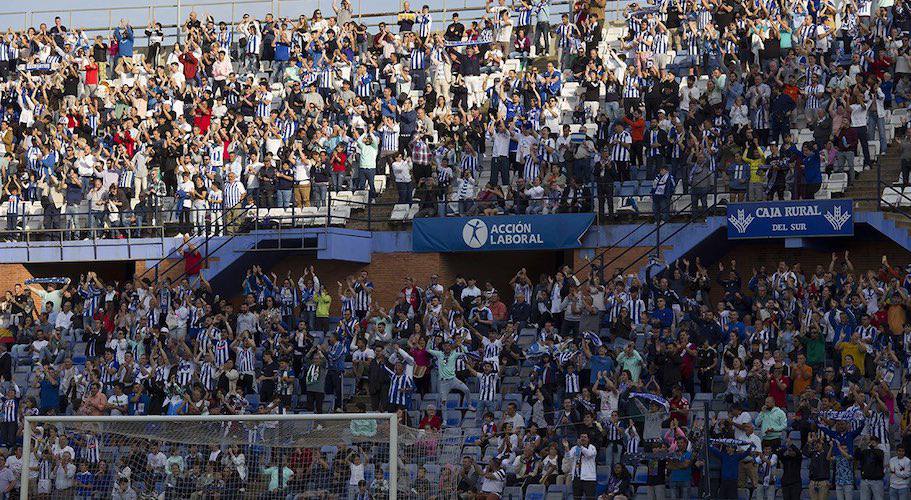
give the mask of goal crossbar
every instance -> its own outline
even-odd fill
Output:
[[[29,499],[29,478],[32,461],[33,424],[79,424],[102,423],[154,423],[158,422],[178,424],[183,423],[226,422],[336,421],[377,420],[389,422],[389,446],[393,456],[398,448],[398,416],[394,413],[343,413],[339,414],[261,414],[239,415],[161,415],[139,416],[26,416],[23,431],[23,462],[20,480],[20,500]],[[388,467],[390,485],[396,485],[398,478],[398,460],[390,459]],[[397,500],[397,488],[393,487],[389,489],[389,500]]]

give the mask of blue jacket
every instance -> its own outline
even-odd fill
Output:
[[[732,454],[729,454],[711,445],[708,450],[721,461],[721,481],[730,480],[736,481],[738,479],[739,467],[740,461],[747,457],[752,451],[752,447],[744,452]]]
[[[843,341],[850,341],[852,335],[856,327],[857,323],[856,318],[850,310],[846,309],[838,309],[829,315],[829,321],[834,331],[833,338],[833,345]],[[839,313],[843,313],[847,318],[847,322],[843,323],[838,319]]]
[[[132,26],[128,26],[123,30],[119,27],[115,29],[114,36],[118,43],[118,55],[121,57],[132,57],[134,49],[134,36]]]
[[[822,425],[818,426],[819,430],[824,434],[833,440],[844,445],[850,454],[853,456],[854,452],[854,441],[864,429],[866,422],[864,419],[859,427],[850,431],[843,433],[834,430]]]
[[[813,153],[804,157],[804,168],[805,182],[808,184],[818,184],[822,182],[820,163],[820,156],[818,151],[814,151]]]

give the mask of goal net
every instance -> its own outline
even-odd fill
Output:
[[[394,423],[394,414],[295,415],[44,417],[28,417],[24,431],[20,498],[110,498],[116,493],[135,493],[138,498],[177,499],[327,498],[343,500],[369,497],[373,499],[428,498],[439,486],[441,436]]]

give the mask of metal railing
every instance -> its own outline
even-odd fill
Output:
[[[572,272],[578,274],[590,268],[594,270],[596,265],[600,269],[599,278],[604,281],[603,271],[613,264],[629,254],[644,246],[646,250],[617,272],[624,273],[634,266],[643,259],[660,253],[661,246],[686,228],[690,227],[693,223],[700,222],[723,205],[719,203],[718,194],[725,194],[715,192],[712,203],[704,207],[698,213],[692,213],[695,200],[691,194],[676,194],[672,196],[669,206],[673,208],[673,200],[687,196],[691,198],[690,203],[676,211],[670,210],[665,219],[661,221],[644,221],[632,229],[591,258],[587,262]],[[662,237],[661,228],[681,217],[686,217],[684,223],[678,223],[676,228],[669,234],[665,233]],[[613,250],[622,246],[623,250],[605,262],[606,255]],[[589,272],[583,283],[589,281],[594,273]],[[624,243],[635,236],[639,235],[635,241]],[[650,225],[654,225],[643,234],[640,233]]]
[[[319,228],[365,223],[370,230],[383,228],[385,223],[409,223],[413,217],[392,218],[388,212],[397,207],[431,204],[437,207],[444,206],[447,215],[436,213],[424,217],[481,215],[484,208],[493,208],[502,213],[525,214],[515,211],[513,201],[476,199],[464,200],[442,199],[422,200],[416,197],[406,203],[358,200],[347,197],[339,198],[336,191],[329,190],[320,207],[261,207],[253,204],[231,210],[168,206],[160,200],[151,203],[149,208],[116,212],[87,210],[49,214],[33,212],[15,215],[15,228],[9,229],[10,215],[0,213],[0,220],[6,215],[6,229],[0,231],[0,240],[26,242],[63,242],[72,240],[131,239],[164,237],[186,234],[204,237],[213,236],[228,236],[262,230]],[[639,211],[634,205],[627,203],[632,196],[614,195],[609,202],[626,208],[614,215],[619,218],[625,215],[633,219],[640,216],[653,215],[654,211]],[[574,198],[586,205],[585,213],[595,213],[599,218],[598,223],[603,223],[598,212],[598,195]],[[553,203],[543,213],[578,212],[580,210]],[[141,225],[129,223],[135,213]],[[546,200],[531,200],[530,205],[544,204]],[[672,216],[682,215],[687,209],[670,212]],[[639,227],[652,223],[650,219],[641,223]],[[474,210],[464,210],[466,205],[475,206]],[[675,195],[675,200],[692,195]],[[39,220],[50,227],[40,227]]]
[[[323,17],[333,17],[332,0],[318,0],[314,3],[303,0],[232,0],[226,1],[179,2],[144,5],[117,5],[97,7],[0,11],[0,26],[25,29],[44,23],[49,27],[53,26],[54,18],[58,16],[69,29],[79,28],[88,35],[109,35],[122,19],[128,20],[134,29],[137,48],[144,47],[142,31],[149,23],[160,22],[165,36],[162,46],[169,46],[180,40],[180,29],[191,11],[197,12],[203,22],[206,14],[211,14],[217,24],[222,21],[235,26],[246,13],[255,18],[262,18],[269,12],[277,19],[282,17],[295,18],[300,15],[311,17],[314,11],[327,9]],[[468,22],[482,19],[486,11],[486,4],[469,4],[468,1],[441,0],[441,6],[429,9],[435,16],[433,28],[440,32],[450,22],[447,15],[453,12],[460,12],[460,21]],[[365,6],[362,0],[357,0],[356,11],[352,14],[359,22],[374,28],[381,23],[396,24],[397,12],[372,10],[369,4]],[[556,24],[561,14],[570,12],[572,4],[569,0],[556,0],[552,2],[551,21]],[[631,0],[621,0],[613,12],[613,17],[618,19],[623,7]]]

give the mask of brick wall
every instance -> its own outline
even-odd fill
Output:
[[[430,282],[429,277],[436,272],[440,277],[440,283],[449,286],[459,274],[468,277],[478,277],[478,286],[484,287],[482,279],[489,279],[498,290],[502,291],[505,299],[510,299],[512,294],[508,282],[523,266],[535,282],[541,273],[551,273],[564,263],[564,259],[571,259],[571,252],[492,252],[484,254],[467,253],[449,254],[427,253],[402,253],[374,254],[372,262],[366,265],[339,261],[316,261],[310,258],[296,257],[286,259],[276,264],[270,271],[276,273],[279,279],[284,279],[289,269],[295,278],[301,275],[305,266],[314,265],[317,273],[324,285],[329,287],[334,299],[333,311],[338,313],[337,282],[366,270],[377,291],[375,298],[381,306],[387,308],[392,305],[404,283],[404,277],[412,277],[420,287],[424,287]]]
[[[834,250],[837,254],[839,263],[843,261],[844,251],[848,249],[850,258],[856,273],[880,269],[882,256],[885,255],[891,265],[902,269],[911,262],[911,254],[898,245],[882,236],[875,238],[857,237],[841,242],[831,250],[824,250],[805,248],[796,249],[784,248],[783,240],[758,241],[733,244],[720,260],[729,270],[731,259],[735,259],[737,271],[741,274],[745,286],[751,276],[754,266],[757,270],[764,265],[768,272],[773,272],[782,259],[789,265],[800,263],[802,271],[806,274],[812,274],[818,264],[827,270]],[[717,261],[707,263],[713,280],[718,274]],[[713,301],[721,299],[718,286],[714,286],[710,295]]]
[[[295,279],[301,275],[305,266],[315,265],[317,274],[334,295],[333,313],[338,314],[337,283],[363,270],[367,271],[377,290],[375,298],[385,308],[394,302],[406,276],[413,277],[419,286],[426,286],[432,273],[438,273],[441,283],[448,286],[459,275],[478,278],[480,287],[488,278],[508,302],[512,297],[509,281],[523,266],[534,283],[542,273],[552,273],[564,264],[576,269],[580,278],[587,278],[589,273],[582,255],[592,253],[575,250],[563,252],[505,252],[441,254],[435,253],[402,253],[374,254],[372,263],[362,264],[338,261],[320,261],[311,256],[290,257],[280,260],[266,270],[276,273],[281,281],[290,269]],[[32,277],[67,276],[74,280],[89,269],[95,270],[103,280],[125,280],[146,270],[146,261],[23,265],[19,264],[0,264],[0,293],[13,289],[14,285]],[[731,258],[736,259],[738,271],[748,281],[753,266],[764,265],[772,270],[783,256],[788,263],[800,262],[805,272],[811,272],[817,264],[828,266],[832,251],[809,249],[784,249],[783,241],[732,243],[721,259],[727,267]],[[886,254],[892,265],[903,267],[911,262],[911,254],[885,238],[857,237],[837,246],[839,258],[847,248],[857,271],[878,269],[882,255]],[[650,247],[638,247],[626,251],[620,248],[606,249],[605,263],[618,259],[608,265],[605,274],[609,276],[619,268],[630,266],[628,273],[637,273],[647,262]],[[179,263],[168,275],[177,276],[183,272],[183,265]],[[713,270],[718,269],[716,260],[706,263]],[[228,290],[228,295],[237,298],[238,290]],[[593,254],[597,255],[605,249],[596,249]],[[169,261],[162,264],[162,269],[169,266]],[[264,263],[272,260],[263,256]]]
[[[15,284],[21,284],[26,280],[34,277],[26,266],[19,264],[5,264],[0,266],[0,293],[4,293],[8,290],[13,290]]]
[[[20,264],[0,264],[0,294],[13,289],[16,284],[21,284],[27,279],[37,277],[68,277],[74,282],[78,282],[79,276],[90,270],[95,271],[103,281],[121,281],[132,278],[134,271],[138,264],[130,261],[118,261],[116,262],[97,262],[89,263],[85,262],[71,263],[37,264],[28,265]],[[35,297],[37,306],[41,307],[40,300]]]
[[[837,253],[840,263],[843,259],[844,251],[848,249],[850,259],[857,273],[880,268],[882,255],[886,255],[891,266],[903,267],[911,262],[911,255],[901,247],[889,240],[882,238],[875,241],[858,241],[857,239],[846,241],[833,250],[820,250],[804,248],[798,249],[785,249],[782,241],[776,241],[734,244],[721,260],[727,268],[732,258],[736,260],[738,270],[746,280],[751,276],[753,267],[765,266],[768,270],[773,271],[782,259],[789,264],[800,262],[804,273],[812,273],[818,264],[828,269],[833,251]],[[717,262],[711,265],[717,272]]]

